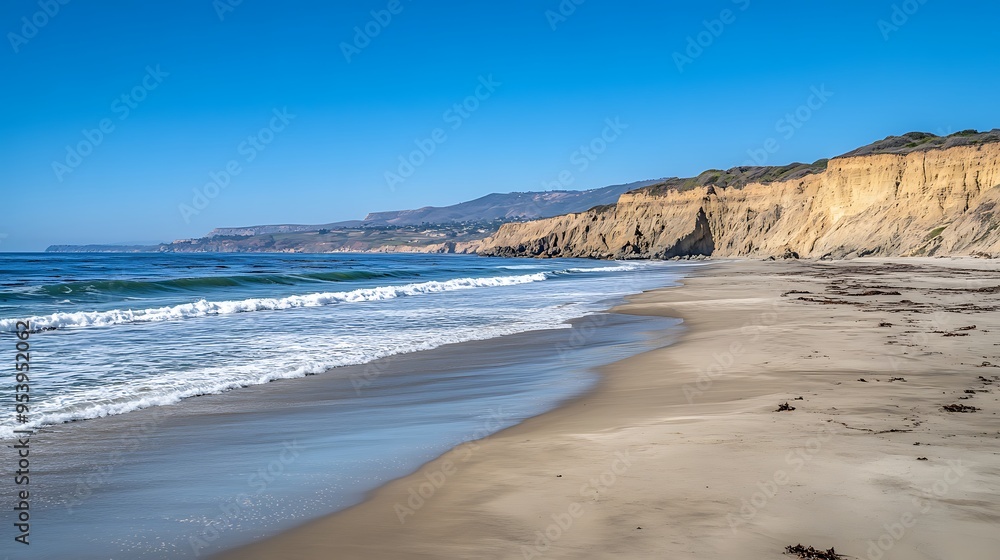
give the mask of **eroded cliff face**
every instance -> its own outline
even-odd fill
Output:
[[[1000,144],[995,143],[916,152],[905,155],[885,154],[830,159],[826,171],[789,181],[764,184],[756,183],[740,188],[723,188],[713,185],[653,196],[640,190],[622,195],[614,207],[529,222],[506,224],[478,249],[483,255],[618,258],[667,258],[690,255],[767,257],[795,253],[803,257],[898,256],[1000,254]]]

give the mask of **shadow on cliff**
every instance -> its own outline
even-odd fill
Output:
[[[713,232],[704,208],[700,208],[694,226],[688,234],[666,249],[654,254],[651,258],[666,259],[677,257],[703,255],[710,256],[714,253],[716,246]]]

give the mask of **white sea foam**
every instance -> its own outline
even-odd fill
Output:
[[[99,327],[135,323],[156,322],[217,315],[321,306],[333,304],[385,300],[400,297],[468,289],[517,285],[547,280],[547,274],[539,272],[534,274],[480,278],[467,278],[360,289],[344,292],[329,292],[290,296],[282,298],[253,298],[236,301],[208,301],[204,299],[191,303],[148,309],[118,309],[98,311],[62,312],[27,318],[33,332],[66,328]],[[14,332],[19,319],[1,319],[0,332]]]
[[[281,379],[291,379],[324,372],[337,367],[367,363],[387,356],[433,349],[444,345],[492,338],[540,329],[569,328],[568,319],[587,314],[583,306],[571,305],[526,311],[521,319],[489,326],[471,325],[464,328],[444,327],[427,329],[418,340],[401,333],[375,333],[335,348],[324,347],[321,336],[313,340],[303,340],[297,335],[294,340],[275,340],[281,348],[302,347],[304,360],[294,365],[288,365],[285,352],[273,358],[254,361],[242,364],[200,368],[186,371],[170,372],[124,384],[63,390],[58,397],[34,405],[31,423],[16,426],[6,422],[0,423],[0,440],[13,438],[15,429],[33,429],[66,422],[111,416],[151,407],[175,404],[188,397],[220,393],[239,388],[262,384]]]
[[[568,272],[577,273],[596,272],[616,272],[633,271],[648,266],[648,264],[632,263],[623,263],[623,264],[612,266],[585,268],[570,268],[565,271]]]
[[[31,429],[65,422],[116,415],[151,407],[174,404],[186,398],[322,372],[341,366],[362,364],[391,355],[421,351],[448,344],[485,339],[534,330],[567,327],[566,320],[600,309],[597,300],[642,290],[647,285],[660,285],[664,277],[658,273],[653,283],[637,274],[638,284],[572,282],[525,287],[523,292],[487,291],[472,306],[459,295],[402,301],[366,309],[366,320],[348,327],[324,318],[336,316],[353,317],[355,312],[350,306],[296,313],[293,323],[280,314],[264,314],[228,325],[193,324],[184,333],[203,334],[206,342],[200,349],[213,359],[202,361],[185,358],[188,347],[170,327],[138,329],[123,340],[114,332],[85,328],[144,323],[267,310],[310,308],[491,287],[525,285],[574,274],[620,272],[647,268],[649,264],[629,261],[590,268],[573,268],[528,274],[482,278],[465,278],[273,298],[256,298],[233,301],[201,301],[160,308],[63,313],[28,318],[34,329],[81,329],[72,337],[54,337],[46,343],[52,354],[47,360],[48,374],[34,381],[45,389],[46,398],[32,402],[31,424],[14,426],[13,419],[0,419],[0,440],[12,437],[15,427]],[[126,340],[129,350],[101,351],[100,341]],[[231,360],[233,340],[225,334],[240,326],[237,345],[246,352]],[[15,319],[0,320],[0,330],[13,330]],[[128,351],[144,355],[130,367]],[[301,328],[303,320],[312,327]]]

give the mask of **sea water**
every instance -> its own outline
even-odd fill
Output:
[[[476,439],[540,413],[589,388],[596,379],[590,366],[622,357],[642,346],[627,321],[603,334],[571,334],[570,321],[592,318],[625,295],[671,284],[682,275],[684,265],[640,261],[520,260],[447,255],[297,254],[1,254],[0,259],[0,331],[7,340],[12,368],[19,320],[29,325],[31,400],[26,422],[17,422],[13,389],[0,392],[0,438],[10,442],[15,429],[35,431],[34,500],[35,543],[26,557],[130,558],[195,557],[256,538],[360,501],[366,491],[410,471],[454,445]],[[356,367],[458,343],[510,339],[512,345],[476,346],[482,355],[415,365],[409,375],[383,375]],[[14,500],[13,482],[0,485],[0,498]]]

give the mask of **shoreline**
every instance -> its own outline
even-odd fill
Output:
[[[998,276],[988,262],[930,259],[868,259],[845,262],[722,262],[689,274],[676,286],[635,295],[612,311],[629,314],[679,317],[687,327],[676,343],[602,367],[599,385],[582,397],[476,442],[473,451],[453,449],[407,476],[383,485],[359,504],[265,540],[219,554],[213,558],[481,558],[653,557],[671,553],[723,559],[736,554],[778,558],[787,545],[802,544],[862,557],[909,553],[908,558],[933,558],[944,547],[972,555],[994,549],[999,539],[991,534],[1000,512],[987,496],[1000,490],[996,474],[999,435],[986,424],[1000,408],[991,388],[973,389],[980,366],[968,357],[1000,353],[984,333],[1000,326],[996,305],[965,319],[964,303],[994,298],[962,287],[960,275],[995,284]],[[941,412],[942,404],[961,402],[966,390],[991,392],[974,399],[982,408],[975,415]],[[831,286],[879,287],[889,280],[900,296],[863,296],[859,289],[830,297]],[[944,321],[977,323],[979,328],[950,338],[933,332]],[[899,523],[905,534],[882,543],[883,532]],[[947,479],[947,496],[920,493]],[[793,403],[799,412],[774,413],[779,401]],[[890,384],[893,373],[906,371],[907,381]],[[932,316],[926,309],[944,305],[944,310]],[[817,295],[787,297],[793,290]],[[922,531],[909,531],[916,516]],[[914,328],[903,333],[902,318]],[[896,329],[879,325],[896,319]],[[871,379],[859,383],[859,371]]]
[[[320,550],[312,544],[305,545],[306,550],[289,551],[285,540],[299,541],[301,533],[323,530],[331,523],[337,523],[357,510],[367,510],[386,503],[387,497],[395,495],[400,485],[405,485],[409,496],[409,490],[427,482],[434,483],[435,474],[444,475],[445,479],[459,472],[455,465],[464,461],[494,439],[532,433],[534,422],[546,422],[549,417],[576,407],[585,407],[588,400],[603,390],[609,381],[607,369],[614,366],[617,362],[590,369],[598,376],[596,382],[581,394],[566,399],[556,407],[476,440],[463,443],[428,461],[412,472],[387,482],[367,492],[361,502],[261,540],[213,554],[209,557],[213,560],[270,559],[292,553],[288,558],[324,558],[333,551],[337,558],[346,557],[344,551],[337,548]],[[633,300],[645,294],[681,288],[704,267],[699,267],[685,272],[676,284],[626,296],[622,302],[599,313],[642,316],[664,319],[681,319],[680,335],[661,349],[678,344],[684,338],[687,320],[677,315],[637,312],[627,312],[622,309],[631,304]],[[423,507],[412,508],[408,498],[402,503],[397,501],[392,504],[396,520],[414,515]],[[418,557],[409,552],[405,555],[369,556],[369,551],[357,550],[358,554],[349,558],[409,558]],[[709,268],[728,261],[709,261],[704,268]],[[430,554],[427,558],[440,558]],[[406,509],[396,510],[397,505]],[[573,321],[584,321],[585,317]],[[665,331],[662,336],[670,336]]]
[[[368,363],[332,369],[324,373],[192,398],[164,407],[156,406],[96,419],[49,426],[32,435],[32,457],[38,452],[38,470],[31,468],[52,498],[33,509],[33,521],[52,530],[47,540],[35,544],[42,557],[64,557],[81,544],[87,558],[125,555],[130,558],[203,557],[259,539],[363,501],[369,491],[411,472],[451,448],[542,413],[586,391],[600,379],[592,367],[671,342],[674,322],[600,313],[572,319],[559,327],[445,345],[424,351],[391,355]],[[155,526],[158,531],[135,536],[116,527]],[[603,307],[625,301],[616,297],[602,300]],[[6,486],[0,496],[11,500]]]

